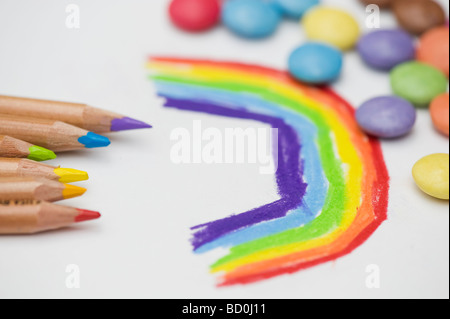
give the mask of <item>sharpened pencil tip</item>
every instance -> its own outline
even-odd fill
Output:
[[[40,161],[44,161],[54,159],[58,156],[52,151],[45,148],[33,145],[29,149],[29,154],[27,158],[31,160]]]
[[[152,126],[148,124],[138,120],[127,117],[123,117],[125,118],[115,119],[111,121],[111,131],[116,132],[118,131],[131,130],[137,129],[152,128]]]
[[[89,132],[84,136],[83,136],[78,139],[79,143],[83,144],[87,148],[92,148],[105,147],[110,145],[110,140],[106,137],[97,134],[95,133]]]
[[[98,212],[80,209],[77,209],[79,213],[75,218],[75,222],[80,222],[92,220],[97,219],[101,217],[101,214]]]
[[[66,183],[70,183],[88,180],[89,178],[88,173],[83,171],[67,168],[61,168],[59,167],[54,170],[55,174],[60,177],[59,182]]]
[[[64,185],[63,195],[64,199],[68,199],[80,196],[84,194],[87,190],[85,188],[67,184]]]

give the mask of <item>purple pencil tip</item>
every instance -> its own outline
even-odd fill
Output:
[[[115,132],[119,131],[130,130],[148,128],[152,128],[152,126],[146,123],[127,117],[123,117],[125,118],[115,119],[111,121],[111,131]]]

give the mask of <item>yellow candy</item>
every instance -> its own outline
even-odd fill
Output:
[[[416,163],[413,168],[413,176],[416,183],[420,189],[429,195],[439,199],[449,200],[449,154],[433,154],[423,158]]]
[[[308,11],[302,20],[303,25],[307,35],[310,40],[324,42],[333,45],[342,50],[350,50],[355,46],[360,36],[360,29],[358,23],[351,15],[344,11],[328,7],[321,6]]]

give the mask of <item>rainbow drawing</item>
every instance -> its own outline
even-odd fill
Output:
[[[274,202],[247,212],[237,213],[221,219],[193,227],[192,244],[195,252],[202,253],[218,248],[226,248],[228,253],[211,266],[211,272],[217,274],[219,286],[246,284],[297,271],[336,259],[348,254],[365,242],[387,217],[389,178],[379,142],[363,133],[355,121],[353,108],[329,88],[307,86],[292,79],[287,72],[259,66],[235,63],[157,57],[149,59],[150,78],[154,81],[158,95],[166,99],[165,107],[262,122],[278,129],[278,169],[275,175],[280,199]]]

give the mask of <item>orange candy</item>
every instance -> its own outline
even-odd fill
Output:
[[[433,123],[437,130],[444,134],[444,135],[449,136],[449,94],[447,93],[441,95],[434,99],[430,106],[430,111]]]
[[[437,27],[427,32],[421,37],[419,45],[417,52],[417,59],[422,62],[429,64],[439,69],[449,77],[449,27]]]

